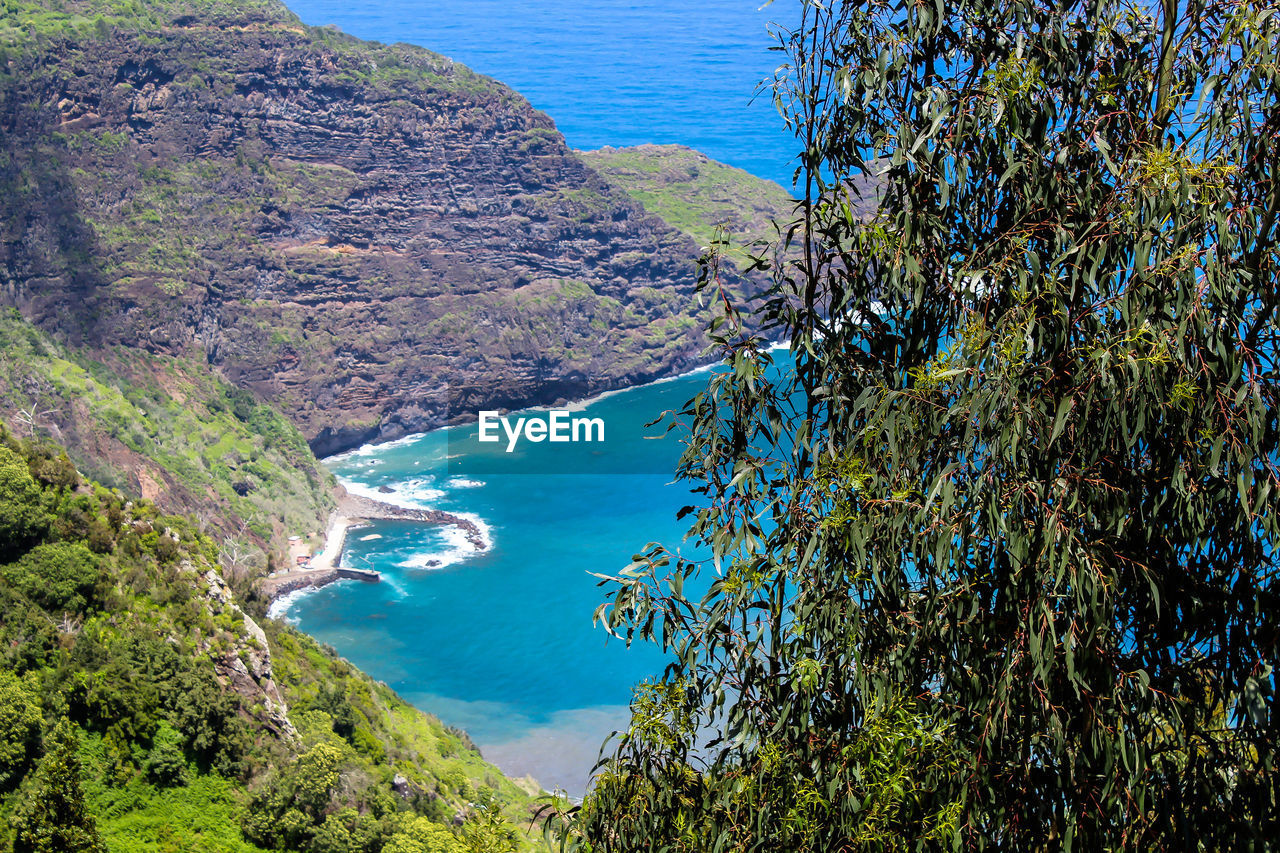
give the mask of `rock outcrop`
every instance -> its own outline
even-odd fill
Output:
[[[424,49],[366,43],[327,29],[307,28],[277,3],[256,1],[236,10],[214,0],[147,3],[146,19],[123,20],[107,0],[66,0],[63,12],[0,29],[0,132],[5,140],[0,182],[10,214],[0,222],[0,300],[69,343],[112,354],[118,346],[198,356],[228,379],[280,407],[321,454],[473,417],[478,409],[553,403],[685,370],[699,360],[704,322],[693,293],[697,245],[604,181],[569,150],[551,120],[513,91]]]
[[[244,698],[246,707],[252,708],[260,724],[278,737],[291,740],[297,735],[288,715],[288,707],[274,678],[270,649],[265,631],[236,604],[230,588],[218,573],[211,569],[204,573],[206,607],[216,617],[226,613],[241,623],[237,641],[228,648],[216,651],[208,643],[202,651],[211,655],[216,673],[223,684]]]

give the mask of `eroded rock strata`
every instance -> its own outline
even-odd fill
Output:
[[[0,178],[11,211],[0,226],[0,299],[67,342],[107,354],[122,346],[169,354],[196,354],[227,378],[281,407],[320,455],[473,416],[477,409],[556,402],[684,370],[699,358],[703,320],[692,293],[697,246],[603,180],[569,150],[551,120],[513,91],[424,49],[366,43],[330,30],[307,28],[278,4],[158,3],[138,22],[104,16],[106,0],[69,0],[62,8],[71,23],[43,22],[35,36],[6,34],[0,72],[0,127],[7,140]],[[208,6],[198,17],[183,10]]]

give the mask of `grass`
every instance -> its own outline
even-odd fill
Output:
[[[482,787],[497,791],[506,817],[515,826],[527,829],[535,792],[506,777],[484,760],[464,732],[445,726],[440,720],[411,706],[389,688],[337,657],[333,650],[319,645],[315,640],[285,624],[274,622],[265,625],[273,655],[273,667],[279,681],[285,688],[285,699],[291,708],[308,709],[317,703],[322,686],[328,690],[337,685],[353,708],[357,722],[354,741],[378,744],[381,751],[373,754],[352,749],[333,733],[329,717],[306,709],[291,714],[307,747],[324,741],[345,749],[349,761],[367,775],[389,782],[395,773],[403,774],[413,789],[429,792],[457,811],[465,807]]]
[[[185,17],[197,11],[205,25],[300,28],[299,21],[282,4],[273,0],[34,0],[0,0],[0,43],[19,43],[35,38],[102,36],[114,29],[137,31],[154,30],[183,25]]]
[[[505,103],[524,102],[520,95],[492,80],[427,49],[405,44],[384,45],[357,39],[333,27],[306,27],[280,0],[0,0],[0,47],[22,51],[50,42],[66,41],[85,48],[83,43],[127,34],[142,44],[160,44],[175,34],[199,39],[205,32],[222,37],[237,31],[294,33],[313,48],[326,54],[327,76],[330,84],[373,88],[382,93],[420,94],[437,90],[465,94],[483,103],[499,100]],[[234,88],[234,69],[223,60],[213,59],[198,63],[197,73],[177,82],[188,87],[203,88],[211,81],[215,90],[224,86],[228,95]]]
[[[794,206],[790,194],[778,184],[754,176],[742,170],[712,160],[689,148],[673,145],[645,145],[631,148],[610,148],[578,153],[582,160],[617,188],[622,190],[646,209],[703,246],[709,246],[721,228],[727,231],[730,243],[728,256],[736,262],[746,261],[751,243],[776,237],[772,223],[790,221]]]
[[[204,850],[225,853],[260,853],[261,849],[244,841],[239,829],[239,818],[245,802],[244,790],[233,782],[213,773],[201,773],[189,765],[187,785],[159,789],[137,776],[123,788],[105,785],[110,762],[101,735],[89,734],[82,739],[80,753],[86,772],[85,794],[87,807],[97,818],[97,824],[108,853],[167,853],[178,850]]]

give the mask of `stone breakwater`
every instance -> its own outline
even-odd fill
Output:
[[[362,496],[348,494],[341,500],[338,514],[354,521],[391,520],[404,520],[430,524],[454,526],[463,532],[468,542],[478,551],[486,550],[488,546],[480,528],[469,519],[445,511],[411,508],[385,503]]]
[[[273,602],[293,592],[305,589],[316,589],[343,579],[378,581],[378,572],[340,566],[347,533],[353,528],[374,520],[402,520],[428,524],[453,526],[462,531],[466,539],[476,551],[486,551],[488,544],[478,525],[466,518],[445,511],[403,507],[382,502],[358,495],[345,494],[340,499],[338,508],[331,518],[324,550],[314,558],[310,568],[290,571],[262,580],[262,589],[269,601]]]
[[[377,582],[379,578],[378,572],[356,569],[338,568],[334,569],[304,570],[292,572],[287,575],[268,579],[263,583],[270,601],[275,601],[293,592],[305,589],[317,589],[343,579],[351,579]]]

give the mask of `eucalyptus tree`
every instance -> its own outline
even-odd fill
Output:
[[[1279,839],[1273,666],[1280,652],[1277,599],[1278,353],[1277,213],[1280,209],[1280,20],[1274,7],[1249,0],[1163,0],[1162,4],[1069,0],[804,2],[802,21],[780,35],[779,105],[801,144],[798,213],[771,265],[775,289],[754,318],[729,306],[713,331],[726,366],[675,420],[689,442],[678,470],[700,493],[690,533],[710,557],[694,560],[652,545],[610,584],[601,619],[628,639],[660,640],[674,655],[664,679],[637,690],[630,727],[614,743],[584,804],[561,814],[562,844],[599,850],[1267,849]],[[774,367],[764,333],[790,338],[795,370]],[[867,173],[883,175],[875,215],[857,214]],[[717,290],[716,259],[708,259],[703,287]]]

